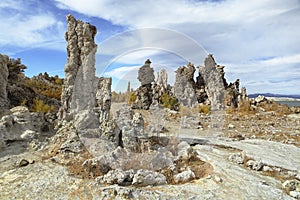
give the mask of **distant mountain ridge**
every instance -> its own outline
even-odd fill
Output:
[[[291,98],[300,99],[300,95],[295,95],[281,94],[265,93],[257,93],[253,94],[249,94],[248,96],[251,98],[255,98],[259,96],[260,95],[267,97],[271,97],[284,98]]]

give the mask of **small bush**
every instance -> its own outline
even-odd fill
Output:
[[[132,104],[136,101],[137,97],[135,93],[136,92],[132,92],[129,97],[128,104],[132,105],[130,104]]]
[[[61,83],[63,82],[63,79],[57,78],[53,81],[56,84],[50,83],[52,84],[48,84],[41,82],[38,80],[26,78],[25,83],[25,85],[33,89],[35,93],[40,94],[48,98],[54,98],[58,100],[62,99],[61,98],[62,90],[62,86],[61,84],[57,84],[56,82]]]
[[[200,113],[209,114],[210,112],[210,106],[208,105],[199,105],[198,108],[198,112]]]
[[[26,106],[27,104],[27,99],[23,99],[21,103],[20,102],[20,106]]]
[[[174,97],[173,97],[167,93],[165,93],[161,96],[160,100],[161,104],[164,108],[167,108],[171,109],[176,110],[178,106],[178,102],[176,98]]]
[[[263,105],[261,106],[267,111],[272,111],[276,112],[279,116],[288,115],[286,114],[291,114],[291,111],[287,105],[282,105],[276,102],[272,101],[268,103],[266,103]]]
[[[33,108],[31,110],[34,112],[38,112],[42,113],[53,112],[55,111],[55,107],[53,105],[49,106],[48,104],[44,103],[44,101],[36,98],[35,100],[34,98],[33,104]]]
[[[235,111],[234,107],[231,106],[226,108],[226,113],[229,114],[233,114]]]

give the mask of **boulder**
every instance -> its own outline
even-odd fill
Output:
[[[132,185],[139,186],[151,186],[162,185],[167,183],[166,178],[164,175],[157,172],[141,169],[140,170],[139,169],[135,175],[134,174]]]
[[[192,180],[196,177],[195,176],[194,172],[189,169],[187,170],[182,172],[174,176],[174,179],[175,183],[184,183]]]
[[[121,131],[121,138],[120,145],[135,152],[137,152],[139,148],[138,140],[139,138],[143,138],[145,137],[144,128],[144,120],[141,114],[139,113],[134,114],[133,110],[128,106],[124,106],[118,111],[117,112],[116,123]]]
[[[245,157],[243,153],[232,153],[234,154],[230,154],[229,159],[230,161],[238,164],[243,164],[244,162],[244,157]]]
[[[41,132],[49,132],[49,128],[44,128],[49,126],[49,122],[46,122],[43,114],[39,113],[29,112],[28,108],[21,106],[10,109],[10,114],[2,117],[0,121],[0,146],[5,147],[5,143],[8,141],[16,141],[21,140],[32,141],[33,139],[37,139]]]
[[[133,180],[134,174],[134,170],[130,170],[124,171],[120,169],[115,169],[117,170],[112,170],[108,172],[108,173],[103,176],[100,176],[96,178],[97,183],[102,184],[111,184],[109,185],[117,184],[122,186],[126,186],[131,185]]]
[[[194,152],[192,147],[185,141],[183,141],[179,143],[177,147],[178,151],[178,158],[185,159],[189,159]]]
[[[282,185],[283,188],[288,191],[293,191],[300,192],[300,181],[295,179],[291,180],[286,180]]]
[[[260,95],[254,99],[254,101],[255,105],[259,104],[268,100],[262,95]]]
[[[290,191],[290,193],[289,193],[291,197],[292,197],[296,199],[300,199],[300,192],[294,191]]]
[[[249,160],[248,160],[246,164],[246,166],[253,170],[260,171],[263,167],[263,163],[261,161]]]

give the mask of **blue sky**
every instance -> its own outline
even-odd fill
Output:
[[[77,18],[95,25],[98,31],[96,38],[98,49],[96,57],[96,65],[97,75],[113,76],[113,89],[121,90],[127,87],[127,81],[131,80],[133,86],[137,86],[138,82],[136,78],[138,67],[143,64],[146,59],[150,58],[156,71],[164,67],[169,73],[169,82],[174,83],[174,70],[190,61],[196,65],[203,65],[203,61],[207,53],[212,53],[218,64],[225,65],[226,78],[229,82],[239,78],[242,86],[246,86],[248,93],[267,92],[286,94],[300,94],[300,0],[259,0],[247,1],[233,0],[213,1],[145,0],[133,1],[127,0],[0,0],[0,53],[16,58],[20,57],[27,67],[26,74],[30,76],[46,71],[52,75],[64,75],[63,68],[67,58],[64,35],[67,25],[64,17],[70,13]]]

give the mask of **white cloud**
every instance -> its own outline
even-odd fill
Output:
[[[56,19],[55,15],[48,11],[45,11],[41,4],[37,2],[31,1],[16,0],[12,1],[5,0],[0,3],[0,23],[1,30],[0,35],[0,46],[8,51],[10,49],[14,49],[13,52],[25,50],[29,48],[40,47],[54,49],[64,49],[65,43],[63,38],[63,34],[65,30],[65,24],[61,22]]]
[[[299,70],[300,64],[300,30],[297,25],[300,24],[300,2],[296,0],[262,0],[244,1],[234,0],[212,1],[175,1],[171,0],[151,1],[142,0],[138,1],[96,0],[55,0],[57,6],[62,9],[73,10],[88,16],[98,17],[128,28],[131,31],[109,38],[100,44],[97,56],[97,72],[109,71],[116,77],[126,74],[125,68],[118,70],[108,67],[114,63],[119,66],[129,66],[133,64],[138,64],[142,65],[145,59],[150,58],[153,62],[153,66],[160,65],[173,70],[186,61],[191,61],[197,65],[202,64],[207,52],[213,53],[218,64],[225,65],[227,76],[230,81],[240,78],[243,85],[249,86],[249,91],[261,89],[266,91],[275,90],[280,93],[297,93],[294,83],[299,85],[300,74]],[[13,48],[12,52],[21,51],[29,48],[40,47],[65,51],[65,42],[63,36],[66,29],[66,23],[58,20],[53,10],[47,10],[40,1],[30,0],[0,0],[0,25],[1,29],[0,36],[0,48],[7,51]]]
[[[114,0],[88,0],[84,1],[78,0],[57,0],[59,8],[71,9],[87,15],[100,17],[114,22],[115,24],[126,25],[134,27],[144,27],[155,26],[157,27],[168,26],[172,24],[193,23],[211,23],[216,22],[237,23],[242,23],[255,20],[262,17],[271,17],[287,10],[292,6],[297,6],[298,4],[297,0],[287,2],[270,0],[238,1],[239,0],[217,2],[207,1],[202,2],[186,1],[160,0],[161,1],[148,1],[144,0],[138,1],[130,1],[126,0],[122,1]]]
[[[193,39],[199,44],[203,45],[207,52],[213,53],[218,64],[226,65],[225,69],[230,81],[240,77],[242,84],[247,86],[251,92],[256,90],[275,91],[282,93],[298,93],[293,85],[300,82],[299,68],[300,36],[300,30],[297,25],[300,24],[300,2],[296,0],[265,0],[243,1],[236,0],[212,1],[174,1],[170,0],[154,1],[145,1],[89,0],[83,2],[79,0],[55,0],[60,8],[75,10],[80,13],[109,20],[114,24],[126,26],[131,29],[151,27],[177,31]],[[181,38],[171,37],[168,32],[157,34],[140,34],[136,33],[129,37],[113,41],[109,48],[103,50],[102,54],[124,55],[120,52],[137,49],[147,46],[157,46],[162,45],[165,49],[185,52],[176,55],[190,55],[183,58],[192,58],[195,65],[203,62],[202,52],[190,46]],[[252,82],[257,83],[254,88]],[[169,60],[169,65],[174,61]],[[101,45],[98,53],[101,53]],[[130,58],[127,63],[130,64]]]

